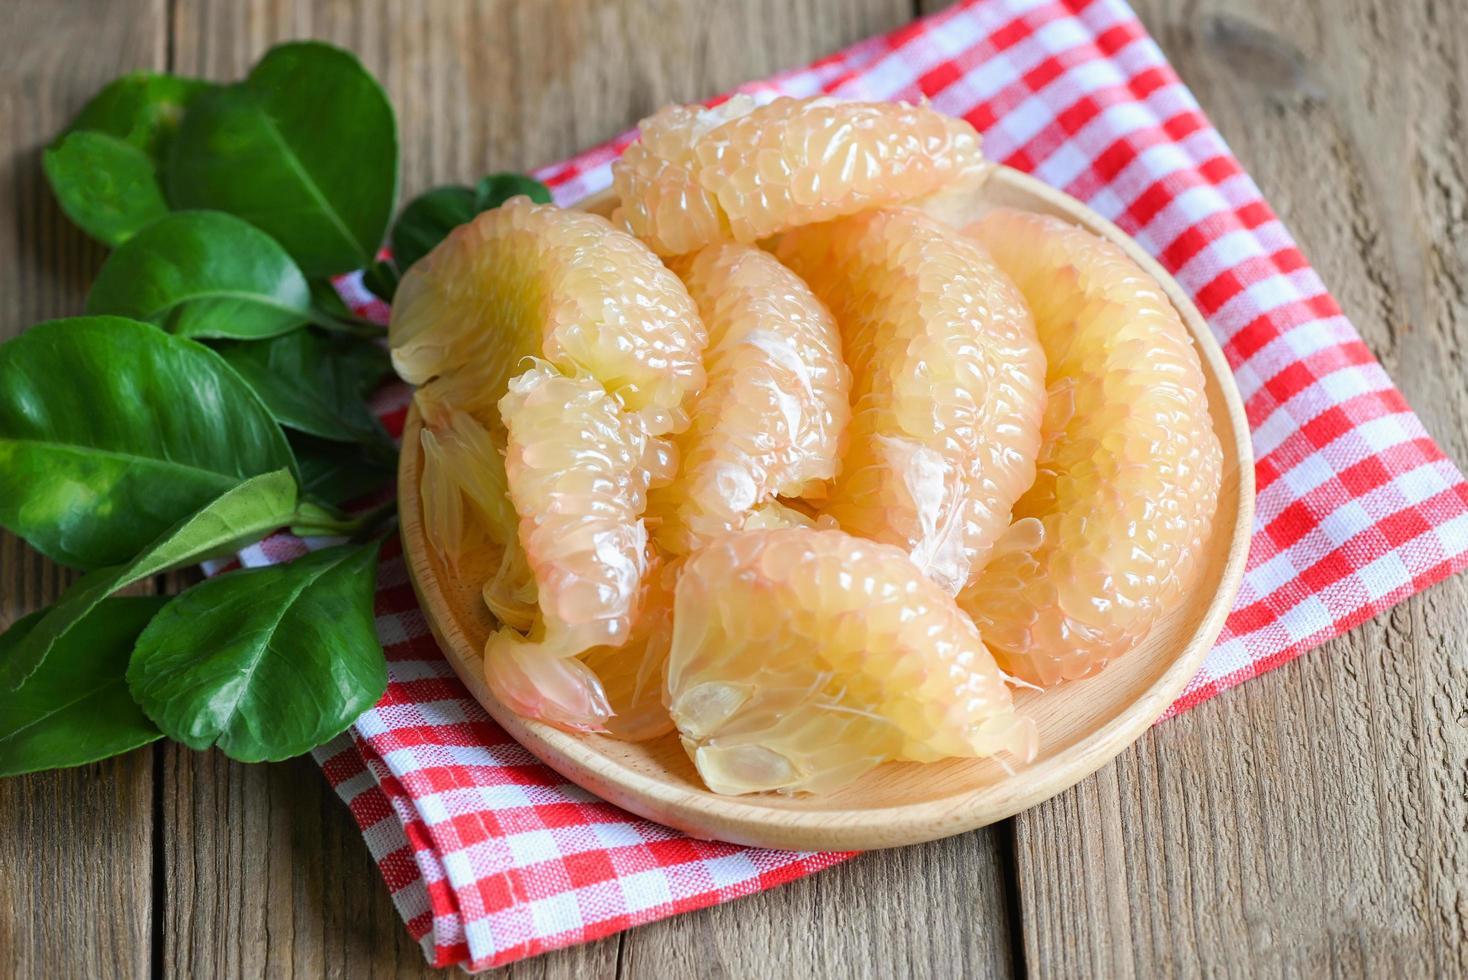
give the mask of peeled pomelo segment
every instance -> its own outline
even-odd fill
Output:
[[[537,587],[539,611],[528,636],[508,627],[491,636],[486,647],[486,677],[499,696],[526,715],[567,727],[601,731],[611,710],[597,677],[581,663],[565,663],[594,646],[620,647],[629,640],[648,563],[648,537],[642,520],[647,484],[647,436],[638,419],[622,411],[616,400],[591,376],[566,377],[550,364],[540,361],[512,382],[499,408],[508,431],[506,468],[509,496],[519,517],[519,538]]]
[[[998,552],[959,600],[979,624],[987,644],[1006,670],[1041,686],[1085,676],[1136,645],[1192,583],[1215,511],[1221,479],[1222,454],[1211,423],[1199,359],[1186,328],[1157,282],[1115,245],[1063,221],[1022,212],[1001,209],[970,228],[1029,300],[1048,359],[1049,406],[1035,484],[1015,506],[1015,517],[1043,525],[1043,534],[1025,532],[1026,544]]]
[[[604,732],[612,711],[599,678],[585,663],[573,656],[554,656],[512,630],[502,630],[491,638],[486,649],[484,672],[486,682],[494,696],[518,715],[571,731]]]
[[[620,202],[619,217],[660,255],[679,255],[725,238],[748,244],[790,228],[923,197],[954,181],[978,181],[987,170],[976,131],[967,123],[922,105],[878,102],[845,102],[825,97],[798,99],[783,97],[761,107],[744,95],[713,109],[671,105],[641,123],[641,135],[613,165],[613,180]]]
[[[850,373],[841,359],[839,334],[831,315],[800,279],[769,254],[751,246],[723,242],[672,263],[695,300],[710,337],[704,360],[708,382],[694,404],[691,427],[675,440],[682,463],[677,481],[649,495],[649,516],[657,542],[672,553],[685,554],[712,536],[740,529],[752,514],[773,504],[775,496],[799,496],[809,485],[832,479],[837,469],[839,444],[849,416]]]
[[[683,286],[639,240],[597,215],[530,202],[520,196],[458,228],[405,274],[394,301],[389,336],[395,370],[416,385],[449,372],[472,378],[483,400],[498,402],[527,357],[542,357],[568,374],[583,373],[598,380],[626,410],[639,415],[652,435],[676,430],[686,423],[686,403],[704,382],[701,356],[705,341],[704,329]]]
[[[1045,362],[1030,314],[1014,285],[975,242],[914,209],[889,209],[797,229],[780,236],[775,251],[832,310],[840,327],[844,356],[853,373],[852,413],[840,473],[821,509],[849,532],[901,547],[927,575],[953,594],[966,585],[1010,520],[1012,506],[1033,480],[1045,399]]]
[[[898,549],[838,531],[791,528],[742,532],[718,538],[688,557],[677,583],[667,685],[668,707],[684,744],[706,784],[717,793],[829,791],[888,759],[926,761],[947,757],[1032,756],[1036,737],[1033,722],[1016,714],[1004,679],[968,617]]]
[[[750,530],[800,527],[837,528],[835,520],[808,513],[807,509],[794,506],[800,501],[790,501],[777,499],[758,506],[748,515],[743,524],[743,529]]]
[[[426,427],[420,434],[423,462],[420,485],[425,536],[431,548],[441,556],[452,571],[457,571],[467,548],[475,544],[467,535],[464,495],[437,435]]]
[[[747,95],[736,95],[721,105],[710,109],[695,105],[668,105],[640,123],[640,135],[613,165],[613,182],[620,204],[613,223],[624,224],[653,244],[658,254],[679,255],[730,237],[726,220],[715,198],[697,183],[694,147],[708,131],[755,108],[756,103]]]
[[[513,381],[500,409],[508,428],[506,468],[510,498],[519,517],[519,536],[538,585],[549,641],[563,641],[576,652],[602,643],[616,645],[625,640],[635,602],[647,565],[647,537],[642,521],[648,477],[643,465],[648,438],[635,418],[625,413],[592,377],[565,377],[543,361]]]

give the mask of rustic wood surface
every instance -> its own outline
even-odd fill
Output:
[[[502,970],[513,977],[1188,975],[1468,976],[1468,583],[1442,584],[1327,646],[1153,730],[1114,764],[1068,793],[999,827],[922,847],[872,854],[783,888]],[[0,40],[0,339],[46,318],[75,313],[104,253],[67,225],[42,183],[39,149],[101,83],[130,68],[148,67],[234,78],[272,41],[314,35],[353,47],[389,87],[402,125],[404,191],[554,159],[613,134],[665,100],[697,98],[910,20],[909,0],[749,0],[742,2],[599,0],[319,0],[9,0]],[[1139,13],[1428,426],[1454,459],[1468,461],[1468,8],[1439,0],[1135,0]],[[371,977],[431,974],[401,927],[350,818],[308,760],[256,768],[161,745],[77,770],[0,782],[0,976]],[[52,600],[67,578],[12,538],[0,537],[0,626]]]

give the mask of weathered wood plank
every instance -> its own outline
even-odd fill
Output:
[[[1027,962],[1037,973],[1067,973],[1468,972],[1464,938],[1468,747],[1465,731],[1467,588],[1452,581],[1321,651],[1155,730],[1109,770],[1015,823]],[[1435,434],[1460,461],[1468,457],[1462,351],[1468,326],[1468,189],[1463,94],[1468,23],[1453,5],[1359,0],[1300,9],[1146,0],[1139,11]],[[906,3],[728,5],[547,3],[293,4],[178,0],[178,68],[233,78],[273,39],[323,35],[353,46],[389,84],[403,122],[405,191],[495,168],[533,166],[610,135],[666,99],[696,97],[872,33],[903,18]],[[354,829],[308,761],[252,769],[170,748],[163,787],[168,889],[163,965],[170,974],[414,975],[422,972]],[[802,883],[523,965],[513,975],[652,976],[699,971],[831,974],[895,971],[945,974],[1002,971],[1010,962],[995,833],[861,859]],[[0,974],[138,974],[148,970],[150,770],[145,752],[70,774],[0,782],[0,883]],[[0,219],[15,231],[0,238],[0,337],[43,317],[74,312],[101,256],[57,212],[40,182],[38,147],[99,84],[130,65],[161,64],[161,3],[27,2],[0,41],[0,121],[21,151],[0,161]],[[9,539],[0,541],[0,624],[50,600],[63,578]]]
[[[165,751],[161,813],[165,884],[161,959],[164,975],[183,977],[414,977],[431,975],[421,951],[404,930],[354,824],[309,758],[266,767],[236,764],[216,752],[196,753],[171,745]]]
[[[1468,971],[1465,774],[1468,770],[1467,586],[1460,579],[1438,587],[1315,653],[1155,729],[1096,778],[1015,820],[1025,962],[1038,975],[1456,975]],[[1450,454],[1468,460],[1468,400],[1461,352],[1468,333],[1468,154],[1462,87],[1468,76],[1468,11],[1462,5],[1362,0],[1330,4],[1142,0],[1138,12],[1293,231],[1360,330]]]
[[[812,58],[904,22],[912,13],[907,0],[824,1],[795,4],[766,0],[719,4],[672,0],[651,3],[560,0],[531,4],[500,0],[434,0],[416,5],[385,2],[302,4],[262,1],[179,0],[175,17],[179,70],[237,78],[271,42],[305,36],[324,38],[353,49],[388,88],[398,114],[405,196],[439,182],[469,180],[493,168],[527,168],[551,162],[616,135],[667,101],[702,97]]]
[[[153,749],[143,749],[113,760],[72,770],[0,780],[0,976],[145,976],[149,969],[152,904],[152,839]],[[24,0],[6,6],[0,38],[0,130],[7,138],[0,160],[0,341],[41,320],[80,313],[86,289],[105,253],[65,219],[46,186],[40,165],[41,149],[101,85],[126,70],[164,65],[164,0]],[[0,531],[0,628],[54,600],[72,576],[33,553],[20,541]]]
[[[1014,962],[1003,856],[1004,828],[997,827],[911,848],[873,852],[789,885],[696,913],[676,917],[627,933],[623,951],[624,978],[698,977],[727,978],[774,976],[821,978],[904,978],[1005,977],[1013,975]]]

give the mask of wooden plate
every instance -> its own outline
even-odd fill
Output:
[[[950,760],[932,764],[888,763],[837,793],[821,796],[718,796],[705,789],[674,735],[635,745],[600,736],[573,735],[521,718],[496,701],[483,682],[481,652],[495,622],[480,601],[479,586],[492,572],[492,556],[455,579],[425,544],[419,499],[420,419],[409,412],[398,474],[402,532],[411,578],[432,631],[461,679],[499,724],[538,758],[581,787],[634,813],[700,837],[766,847],[796,849],[866,849],[905,845],[952,835],[1003,819],[1055,795],[1103,766],[1151,725],[1177,697],[1214,643],[1239,587],[1250,538],[1254,493],[1252,453],[1243,409],[1228,366],[1203,319],[1176,283],[1123,232],[1075,200],[1013,170],[999,167],[982,190],[983,202],[1061,216],[1117,243],[1162,284],[1192,333],[1203,363],[1211,414],[1224,454],[1223,480],[1216,519],[1199,578],[1186,604],[1161,621],[1142,645],[1094,677],[1043,692],[1019,691],[1017,705],[1037,720],[1040,735],[1037,759],[1012,774],[990,760]],[[604,196],[583,205],[603,212],[609,203]]]

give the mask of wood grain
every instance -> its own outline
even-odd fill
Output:
[[[402,925],[356,827],[309,757],[271,766],[240,766],[216,752],[197,753],[171,745],[165,751],[161,807],[165,902],[162,912],[161,965],[165,976],[226,978],[275,977],[408,978],[434,974]]]
[[[1331,645],[1158,728],[1109,769],[1005,829],[865,858],[783,888],[518,965],[497,976],[1005,976],[1016,966],[1052,975],[1218,974],[1468,975],[1464,920],[1468,913],[1468,585],[1454,579]],[[389,86],[403,124],[403,191],[557,158],[613,134],[666,99],[696,97],[799,62],[907,20],[907,0],[694,2],[287,0],[11,0],[0,42],[0,338],[43,318],[75,312],[103,254],[62,219],[41,182],[38,149],[99,85],[126,68],[151,64],[234,78],[275,39],[318,35],[353,46]],[[1468,11],[1443,0],[1133,0],[1142,16],[1434,434],[1458,461],[1468,460],[1464,351],[1468,340]],[[426,971],[399,925],[356,831],[309,761],[246,769],[215,756],[160,749],[161,944],[150,942],[151,761],[148,751],[66,773],[0,782],[0,976],[256,975],[413,976]],[[0,625],[54,598],[64,577],[12,539],[0,538]],[[1012,840],[1020,915],[1010,918],[1003,882]]]
[[[1006,836],[995,828],[902,849],[873,852],[794,883],[704,911],[657,922],[626,934],[621,976],[631,978],[837,978],[844,979],[899,977],[922,980],[949,978],[1000,978],[1014,975],[1013,923],[1006,899],[1004,871]]]
[[[0,780],[0,977],[89,975],[114,977],[145,976],[149,972],[152,913],[153,749],[80,768]],[[125,70],[164,66],[164,0],[20,0],[0,13],[0,130],[6,141],[0,156],[0,342],[43,320],[79,313],[88,286],[105,253],[68,222],[45,187],[40,152],[98,88]],[[0,531],[0,628],[54,600],[73,576],[42,559],[17,539]]]

